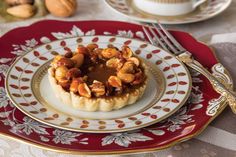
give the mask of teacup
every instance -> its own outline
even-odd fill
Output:
[[[191,12],[197,7],[203,3],[207,1],[208,0],[133,0],[134,5],[139,9],[148,13],[165,16],[176,16],[186,14]]]

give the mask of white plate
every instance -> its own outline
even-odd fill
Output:
[[[9,96],[13,103],[23,112],[34,119],[52,126],[69,130],[84,132],[95,132],[99,133],[110,132],[120,132],[144,127],[160,121],[169,116],[182,106],[188,98],[191,88],[191,78],[189,73],[185,66],[169,53],[154,46],[138,40],[119,37],[105,36],[87,36],[85,37],[64,39],[55,41],[38,47],[22,56],[16,61],[12,65],[7,75],[6,82],[6,89]],[[148,85],[143,97],[138,101],[136,103],[116,111],[106,112],[88,112],[75,110],[60,102],[55,96],[48,81],[47,74],[48,65],[57,53],[64,54],[66,49],[75,50],[79,43],[80,44],[86,45],[90,43],[95,43],[100,47],[107,47],[108,44],[112,44],[119,48],[126,43],[136,54],[143,58],[150,68]]]

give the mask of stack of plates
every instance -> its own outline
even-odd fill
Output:
[[[187,68],[171,54],[159,48],[145,42],[144,34],[140,25],[131,24],[123,22],[107,21],[90,21],[72,22],[50,21],[42,21],[27,27],[13,30],[0,38],[0,47],[5,53],[1,53],[2,69],[9,69],[5,79],[5,90],[3,87],[3,78],[0,86],[1,93],[0,120],[0,134],[6,136],[16,139],[47,149],[64,152],[83,154],[117,154],[132,153],[162,149],[170,146],[179,141],[185,140],[198,134],[223,110],[226,105],[219,95],[215,93],[208,81],[198,73],[194,71],[189,72]],[[47,76],[47,70],[51,61],[56,54],[64,54],[65,49],[75,50],[78,44],[86,45],[90,43],[95,43],[100,47],[106,47],[109,43],[119,48],[126,43],[139,57],[143,58],[150,69],[147,88],[142,98],[135,103],[122,109],[109,112],[91,112],[79,111],[71,108],[56,98],[49,84]],[[171,31],[174,36],[204,65],[212,69],[220,77],[224,78],[226,83],[232,84],[230,77],[226,72],[223,66],[219,64],[209,48],[205,45],[196,41],[193,37],[186,33],[175,31]],[[26,35],[22,35],[23,31],[33,32]],[[40,27],[41,32],[36,33],[32,33],[37,31]],[[21,35],[20,38],[12,38]]]

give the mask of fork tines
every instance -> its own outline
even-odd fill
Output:
[[[148,38],[149,41],[154,45],[159,46],[164,49],[164,50],[169,51],[177,55],[181,53],[186,51],[167,30],[158,22],[157,25],[152,23],[151,26],[144,26],[142,27],[144,32]],[[159,29],[158,27],[159,25]],[[148,27],[148,31],[147,29]],[[152,33],[149,33],[150,32]]]

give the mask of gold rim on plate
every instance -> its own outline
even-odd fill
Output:
[[[143,124],[134,126],[133,127],[129,127],[122,129],[112,129],[114,130],[109,129],[97,130],[73,128],[62,125],[55,124],[50,122],[51,121],[46,121],[37,117],[36,117],[31,113],[30,113],[22,108],[22,106],[18,104],[11,95],[11,92],[9,88],[9,83],[8,83],[11,70],[15,65],[19,61],[28,54],[32,53],[35,49],[33,49],[33,50],[27,53],[16,60],[12,65],[9,70],[6,79],[6,86],[7,92],[10,98],[18,108],[24,113],[30,117],[45,124],[55,127],[59,128],[73,131],[88,132],[101,133],[114,132],[118,132],[131,130],[140,128],[145,127],[152,124],[156,123],[166,118],[175,112],[185,103],[189,96],[191,90],[191,86],[192,82],[191,81],[191,77],[187,69],[184,64],[178,61],[178,62],[182,67],[185,71],[187,75],[186,75],[188,82],[188,90],[186,90],[186,92],[184,96],[177,106],[169,112],[163,116],[159,118]],[[141,40],[132,39],[128,39],[134,41],[141,43],[144,43],[149,45],[148,43],[140,41]],[[171,56],[174,58],[175,57],[171,54],[163,50],[162,51]],[[122,40],[127,40],[127,38],[125,38],[115,37]],[[109,36],[95,36],[98,37],[109,38]],[[63,40],[57,40],[55,41],[51,43],[53,43],[58,42]],[[62,39],[65,40],[74,39],[76,38],[69,38],[67,39]],[[91,36],[87,36],[83,38],[91,38]],[[158,49],[161,49],[154,46],[152,46]],[[40,46],[44,46],[46,45],[42,45]]]

